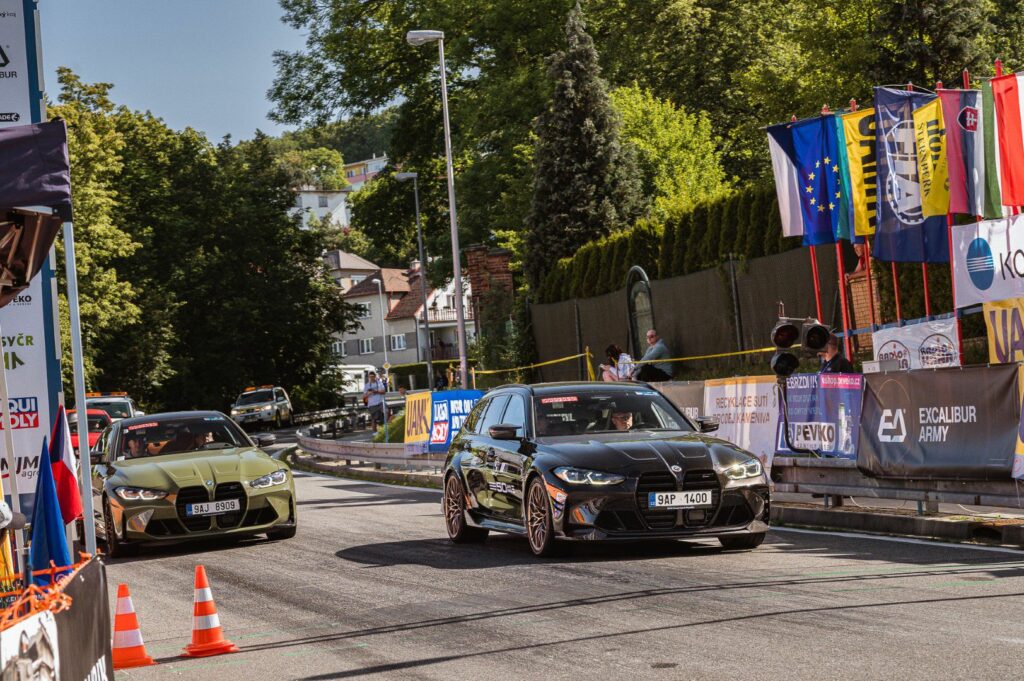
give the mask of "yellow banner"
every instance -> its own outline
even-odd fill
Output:
[[[989,353],[989,361],[995,363],[1024,362],[1024,298],[1014,298],[1007,300],[983,304],[983,314],[987,329]]]
[[[405,403],[405,443],[428,442],[431,430],[431,417],[432,399],[430,391],[411,393],[406,396]]]
[[[949,182],[946,151],[945,147],[946,139],[940,100],[936,99],[913,111],[918,173],[921,190],[922,209],[924,217],[945,216],[949,210]]]
[[[860,237],[875,234],[877,214],[877,162],[876,158],[874,108],[870,108],[842,115],[843,129],[846,141],[846,152],[849,166],[854,214],[854,233]]]

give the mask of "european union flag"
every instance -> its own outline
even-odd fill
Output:
[[[801,209],[804,225],[804,245],[832,244],[845,233],[849,235],[848,207],[844,200],[845,190],[843,185],[840,164],[840,146],[833,115],[827,115],[796,122],[791,125],[793,140],[792,148],[800,184]]]

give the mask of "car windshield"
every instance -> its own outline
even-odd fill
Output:
[[[89,414],[87,417],[89,432],[94,433],[102,432],[110,423],[109,419],[102,416]],[[78,423],[75,414],[69,414],[69,429],[72,434],[77,434],[78,430]]]
[[[130,402],[126,399],[118,399],[114,400],[87,400],[86,405],[91,408],[103,410],[114,419],[127,418],[131,416]]]
[[[269,402],[273,401],[273,390],[258,390],[256,391],[252,391],[241,394],[236,401],[236,406],[241,406]]]
[[[120,440],[120,457],[135,458],[246,446],[251,446],[251,443],[235,424],[225,417],[218,415],[147,419],[124,427]]]
[[[567,436],[628,431],[694,431],[692,426],[659,392],[649,389],[639,388],[635,390],[620,390],[555,393],[545,393],[534,398],[537,437]]]

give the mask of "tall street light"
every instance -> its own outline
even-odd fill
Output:
[[[384,358],[383,372],[385,379],[385,394],[387,391],[390,365],[389,364],[387,351],[388,345],[388,340],[385,328],[385,318],[388,311],[385,307],[382,286],[382,275],[373,279],[378,288],[381,311],[381,323]],[[388,420],[386,397],[386,393],[382,400],[383,428],[385,436],[385,443],[389,443]]]
[[[444,32],[434,30],[414,30],[407,33],[406,40],[411,46],[419,46],[436,41],[439,48],[440,69],[446,160],[448,194],[454,277],[456,289],[456,308],[458,348],[460,357],[460,375],[462,389],[468,388],[468,372],[465,321],[463,301],[463,292],[460,253],[458,234],[450,131],[444,53]]]
[[[400,182],[405,182],[411,179],[414,187],[414,199],[420,267],[420,278],[423,300],[423,320],[427,342],[427,355],[426,359],[428,378],[428,389],[433,389],[434,383],[429,317],[427,306],[428,291],[426,266],[427,262],[425,254],[418,197],[418,174],[414,172],[401,172],[395,174],[395,179]]]

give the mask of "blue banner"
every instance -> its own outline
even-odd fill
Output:
[[[435,392],[431,394],[431,428],[428,451],[433,452],[446,452],[449,447],[454,436],[461,428],[472,409],[482,396],[484,392],[477,390],[451,390]]]
[[[795,447],[814,450],[825,456],[855,459],[858,446],[863,387],[863,376],[856,374],[798,374],[787,378],[787,402],[790,440]],[[777,430],[776,455],[789,455],[794,453],[786,445],[783,416],[781,410]]]
[[[949,249],[946,216],[925,217],[922,208],[922,191],[918,171],[913,111],[935,99],[937,95],[882,87],[875,87],[877,179],[877,228],[872,250],[875,258],[882,261],[948,263]]]

